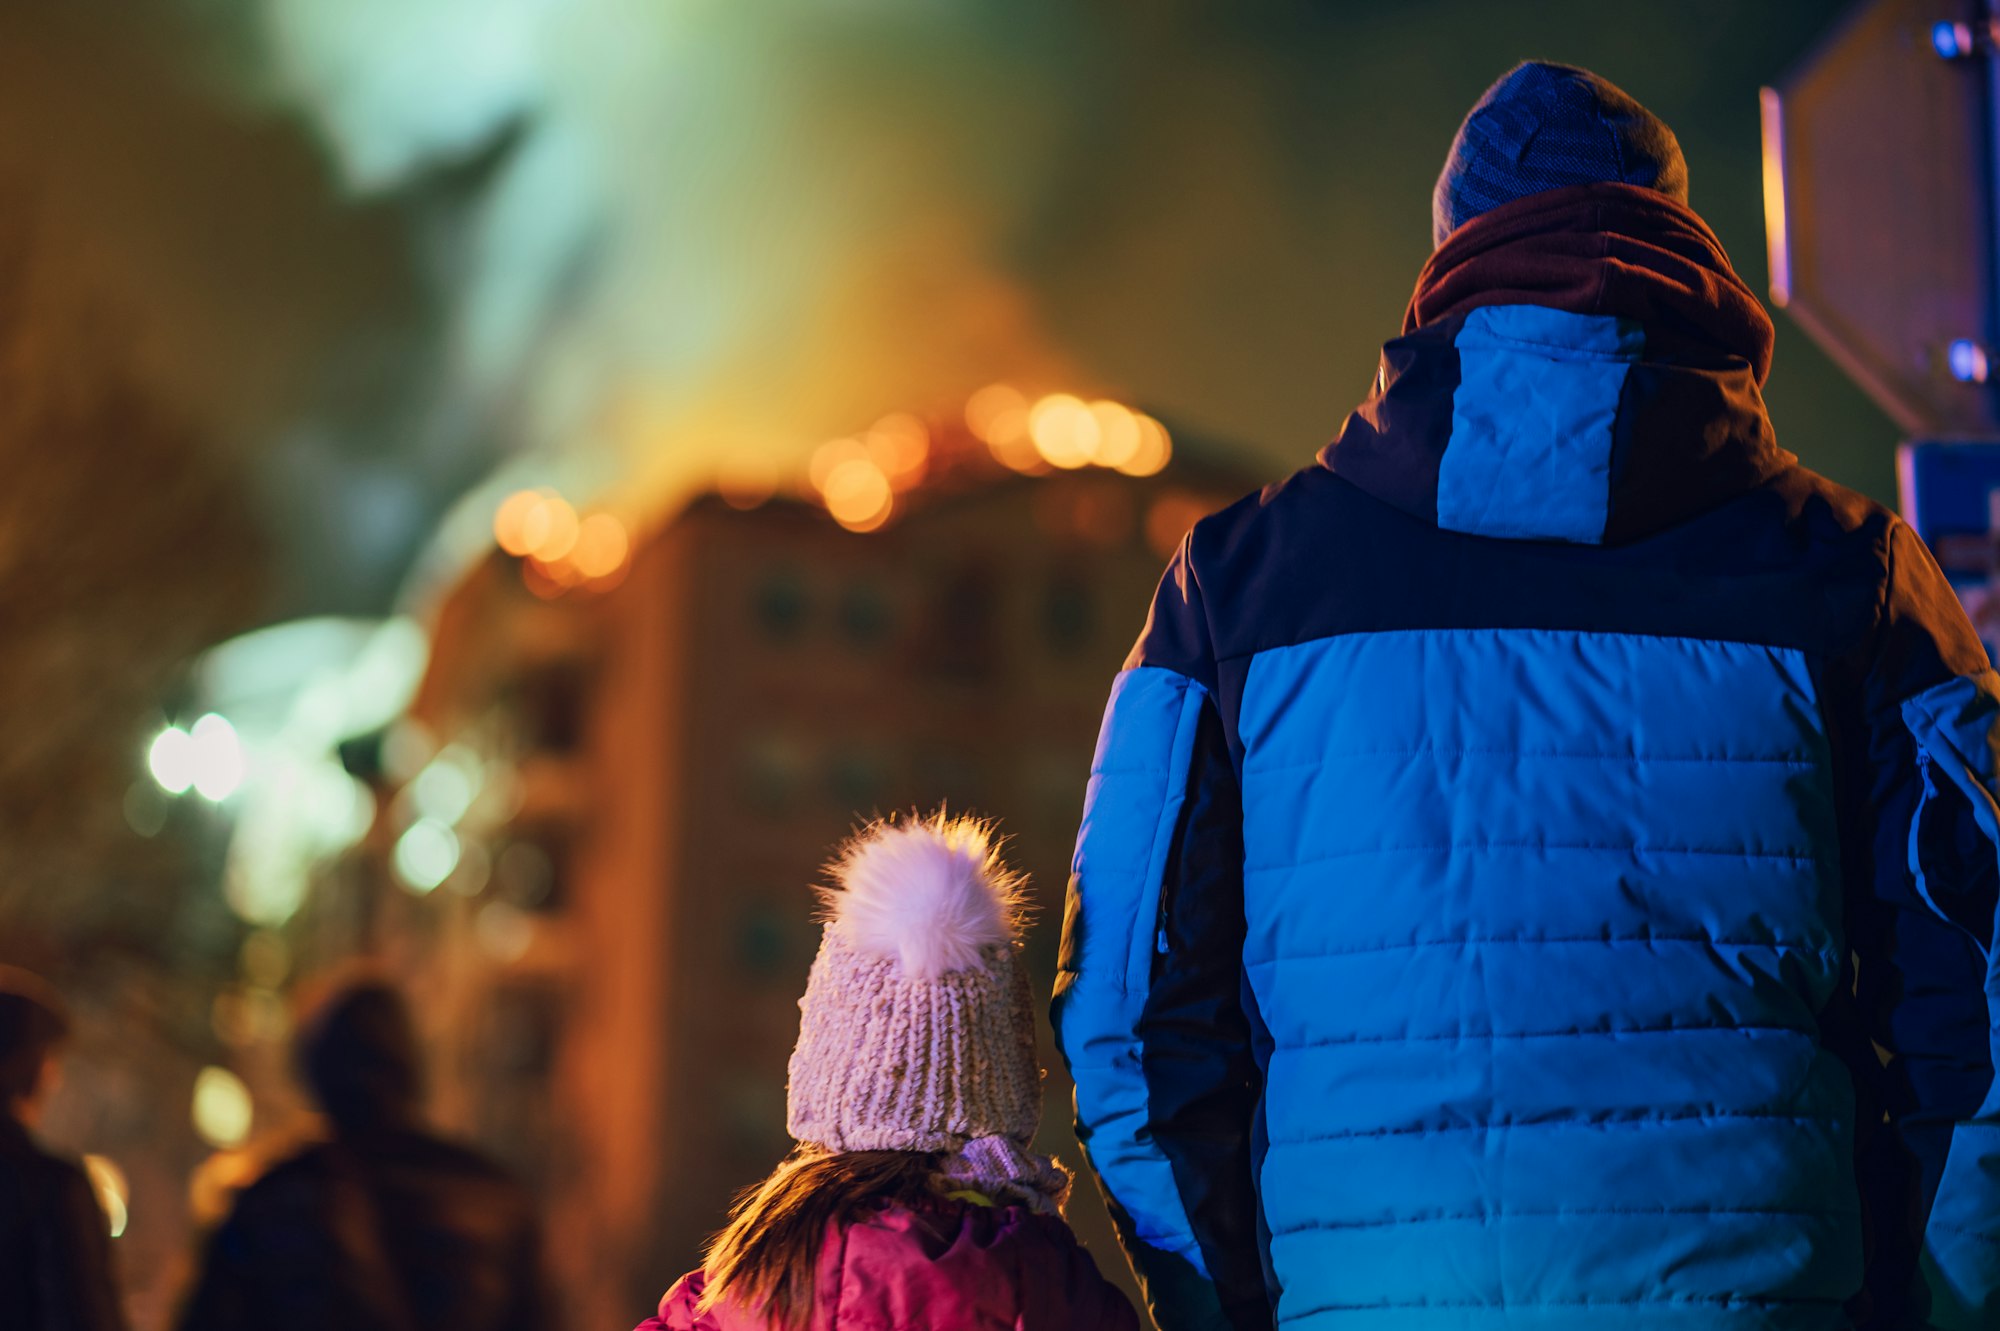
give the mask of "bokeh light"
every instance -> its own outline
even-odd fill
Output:
[[[494,538],[500,548],[508,554],[520,557],[529,554],[534,547],[528,536],[528,520],[545,502],[544,496],[535,490],[521,490],[507,497],[496,510],[494,520]]]
[[[228,720],[216,713],[208,713],[197,720],[190,731],[192,785],[197,793],[214,803],[226,800],[239,788],[245,774],[246,762],[243,748],[236,731]]]
[[[606,578],[615,573],[624,565],[630,549],[630,541],[623,523],[610,514],[598,513],[584,519],[580,525],[575,545],[567,561],[585,579],[594,580]]]
[[[167,793],[177,795],[184,793],[193,786],[196,768],[194,740],[186,731],[170,725],[155,738],[148,751],[148,767],[155,781]]]
[[[822,490],[828,511],[843,527],[859,532],[873,531],[885,523],[893,505],[893,488],[888,478],[873,461],[863,457],[842,462],[831,471]]]
[[[1070,394],[1052,394],[1037,401],[1029,415],[1029,432],[1035,448],[1045,462],[1060,469],[1077,469],[1089,464],[1097,451],[1100,431],[1098,422],[1090,407],[1080,399]]]
[[[1164,426],[1152,417],[1142,413],[1132,413],[1138,431],[1139,441],[1136,451],[1122,462],[1110,464],[1123,474],[1138,477],[1155,475],[1167,467],[1172,455],[1171,439]]]
[[[835,471],[842,465],[850,462],[870,460],[866,445],[856,438],[844,437],[820,445],[809,458],[808,477],[814,489],[824,494]]]
[[[974,435],[989,445],[1012,444],[1026,439],[1030,403],[1021,391],[1010,384],[996,383],[976,391],[966,402],[964,414],[967,425]]]
[[[864,445],[868,457],[883,473],[895,491],[906,490],[921,482],[926,473],[930,450],[930,433],[923,421],[911,413],[901,412],[886,416],[872,426],[865,436]]]
[[[1090,461],[1097,465],[1114,468],[1129,464],[1143,448],[1143,432],[1133,412],[1117,402],[1100,399],[1088,405],[1097,427],[1097,442]]]
[[[429,893],[442,883],[456,867],[460,856],[460,845],[457,835],[449,825],[435,818],[423,817],[411,824],[397,840],[391,857],[398,877],[407,887],[420,894]]]
[[[248,1137],[253,1123],[253,1102],[248,1087],[238,1075],[225,1068],[211,1065],[202,1069],[195,1079],[190,1118],[198,1135],[213,1148],[227,1149],[241,1145]]]

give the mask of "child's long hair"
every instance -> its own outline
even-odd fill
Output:
[[[763,1181],[740,1194],[727,1226],[711,1241],[702,1264],[706,1283],[699,1307],[704,1312],[726,1299],[747,1310],[760,1311],[773,1328],[804,1328],[810,1320],[820,1248],[831,1223],[847,1223],[888,1205],[912,1205],[937,1195],[932,1181],[939,1165],[937,1154],[897,1151],[832,1152],[802,1145]]]

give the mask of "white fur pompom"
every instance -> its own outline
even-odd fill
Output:
[[[927,819],[873,824],[854,836],[830,867],[835,886],[824,894],[831,927],[839,929],[849,945],[869,954],[898,957],[906,976],[924,979],[979,967],[981,948],[1015,940],[1022,880],[1005,870],[990,825],[972,818],[949,818],[941,813]]]

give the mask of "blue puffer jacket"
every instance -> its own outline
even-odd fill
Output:
[[[1705,226],[1682,206],[1625,185],[1532,195],[1465,226],[1433,259],[1372,394],[1314,466],[1198,524],[1173,563],[1104,720],[1072,882],[1054,1020],[1077,1085],[1078,1127],[1161,1325],[1440,1331],[1814,1331],[1852,1326],[2000,1327],[2000,1096],[1994,1092],[1996,844],[1995,733],[2000,684],[1928,552],[1891,513],[1806,471],[1776,446],[1761,401],[1771,326]]]

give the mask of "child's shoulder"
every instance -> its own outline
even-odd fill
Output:
[[[838,1264],[838,1287],[849,1292],[866,1290],[871,1305],[884,1298],[916,1317],[909,1325],[1137,1326],[1123,1297],[1105,1281],[1063,1220],[1019,1205],[985,1205],[965,1199],[940,1197],[919,1204],[889,1206],[847,1226],[831,1239],[822,1261]]]

